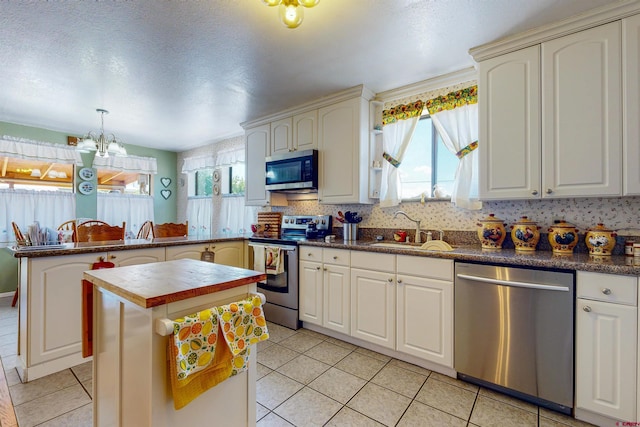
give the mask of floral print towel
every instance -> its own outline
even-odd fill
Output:
[[[218,332],[218,312],[214,309],[208,309],[197,313],[174,320],[174,333],[173,338],[175,347],[177,348],[176,369],[178,379],[183,379],[190,375],[202,370],[206,368],[212,361],[216,348]]]

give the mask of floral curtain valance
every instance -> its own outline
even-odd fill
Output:
[[[142,157],[129,155],[125,157],[115,156],[104,157],[96,156],[93,162],[93,167],[97,169],[106,169],[119,171],[136,172],[142,174],[157,174],[157,159],[152,157]]]
[[[216,166],[215,158],[211,155],[202,155],[204,156],[190,157],[186,158],[185,157],[181,173],[191,173],[199,170],[206,169],[215,168]]]
[[[422,100],[418,100],[410,104],[401,104],[386,110],[383,110],[382,114],[383,118],[382,121],[383,125],[395,123],[399,120],[406,120],[412,118],[421,116],[424,108],[424,104]]]
[[[245,152],[244,148],[239,148],[241,149],[236,149],[221,151],[217,153],[215,159],[215,163],[216,167],[228,166],[239,163],[245,163]]]
[[[0,157],[9,157],[37,161],[62,164],[75,164],[81,166],[83,163],[80,154],[75,148],[66,146],[61,144],[37,141],[9,136],[4,136],[0,137]]]
[[[471,104],[477,104],[477,85],[476,85],[446,94],[427,101],[425,105],[430,115],[432,115],[445,110],[451,110],[455,108]]]

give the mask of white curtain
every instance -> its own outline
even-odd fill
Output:
[[[198,171],[198,170],[214,168],[215,166],[215,160],[212,155],[202,155],[204,156],[190,157],[184,159],[183,166],[181,172],[184,173],[190,173]]]
[[[399,106],[392,110],[385,110],[383,113],[383,158],[380,197],[380,207],[386,207],[397,206],[401,201],[401,183],[398,169],[403,159],[405,151],[411,140],[420,117],[422,110],[422,102],[418,101],[413,106]]]
[[[104,221],[112,225],[121,225],[123,221],[126,222],[126,229],[129,237],[136,236],[141,225],[147,220],[154,221],[154,205],[152,196],[119,194],[113,193],[97,193],[97,219]]]
[[[189,197],[187,203],[186,214],[186,218],[189,224],[189,234],[211,234],[212,222],[213,203],[211,197]]]
[[[477,149],[478,141],[478,119],[477,86],[473,86],[427,102],[427,106],[434,125],[442,138],[445,145],[451,153],[455,154],[460,160],[456,172],[454,185],[451,200],[456,207],[474,210],[482,209],[482,204],[478,198],[478,189],[479,185],[478,172],[479,162]]]
[[[142,174],[157,174],[157,159],[152,157],[144,157],[129,155],[125,157],[117,156],[102,157],[95,155],[92,166],[97,169],[104,169],[131,172]]]
[[[245,201],[244,197],[223,197],[221,202],[219,223],[220,223],[223,233],[244,233],[250,231],[250,225],[256,221],[257,213],[257,207],[253,207],[245,206]]]
[[[75,148],[53,143],[38,141],[4,135],[0,139],[0,157],[9,157],[29,160],[58,163],[82,165],[82,159],[79,152]]]
[[[55,229],[65,221],[75,218],[76,201],[75,203],[75,193],[59,191],[45,191],[2,189],[0,193],[0,242],[11,242],[15,240],[12,228],[11,221],[15,222],[24,233],[29,225],[35,221],[39,221],[40,227],[49,227]]]

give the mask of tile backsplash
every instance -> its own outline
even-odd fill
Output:
[[[624,231],[624,235],[640,235],[640,197],[614,198],[564,199],[485,202],[482,211],[471,211],[457,208],[447,201],[429,201],[424,204],[416,202],[407,202],[393,208],[381,208],[377,205],[319,205],[317,200],[289,201],[288,207],[274,207],[273,210],[288,215],[310,214],[315,215],[336,215],[338,211],[357,211],[363,218],[360,228],[400,228],[410,230],[415,225],[403,216],[393,220],[394,211],[401,210],[406,212],[410,217],[421,220],[422,229],[434,229],[464,231],[476,230],[477,221],[491,213],[510,225],[525,215],[538,224],[544,232],[557,219],[563,219],[572,223],[583,233],[589,228],[601,222],[610,229]]]

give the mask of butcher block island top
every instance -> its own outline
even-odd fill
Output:
[[[154,307],[261,281],[266,279],[265,273],[261,272],[190,259],[178,260],[129,266],[110,269],[93,270],[84,272],[84,278],[92,283],[141,307],[148,308]]]

